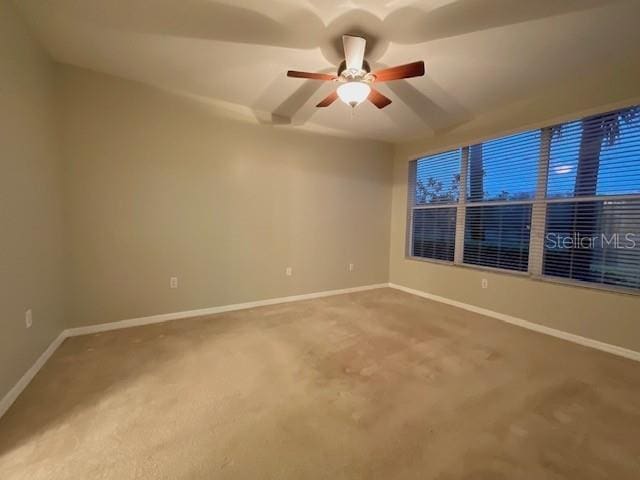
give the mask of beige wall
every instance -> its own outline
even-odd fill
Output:
[[[63,119],[71,245],[70,327],[157,314],[384,282],[388,281],[388,266],[392,148],[386,144],[285,131],[271,127],[247,124],[215,116],[191,101],[135,83],[70,67],[60,67],[60,86],[65,112]],[[179,289],[169,289],[169,277],[179,276]],[[293,277],[285,276],[285,267],[293,267]],[[355,263],[355,272],[348,272],[348,263]]]
[[[0,0],[0,145],[0,225],[0,396],[9,390],[62,328],[389,281],[640,351],[640,297],[547,283],[516,276],[405,259],[407,159],[417,155],[632,103],[640,99],[638,67],[611,69],[484,115],[458,129],[399,145],[393,150],[388,144],[308,134],[241,122],[220,116],[200,103],[128,81],[67,66],[54,67],[28,34],[9,4]],[[28,330],[23,326],[26,307],[34,310],[34,326]],[[169,289],[170,276],[179,276],[179,289]],[[489,278],[489,289],[480,289],[480,278]],[[294,267],[292,278],[283,274],[286,266]],[[355,263],[355,272],[348,272],[347,264]]]
[[[527,128],[540,127],[583,115],[640,102],[640,72],[636,69],[630,72],[618,71],[606,73],[606,77],[595,77],[532,100],[475,120],[461,130],[444,133],[435,137],[398,146],[394,164],[390,261],[390,282],[524,319],[536,323],[605,342],[640,351],[640,296],[606,292],[590,288],[560,285],[510,274],[497,273],[468,267],[452,266],[405,258],[407,200],[408,161],[425,153],[440,151]],[[489,289],[481,289],[481,278],[488,279]]]
[[[0,399],[12,387],[63,328],[63,228],[61,182],[61,169],[54,127],[54,98],[52,86],[53,66],[41,49],[28,34],[25,26],[8,1],[0,0],[0,223],[2,227],[0,235]],[[25,311],[28,307],[33,311],[33,327],[25,329]]]

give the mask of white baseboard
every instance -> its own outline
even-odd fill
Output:
[[[89,326],[66,329],[58,336],[40,356],[32,366],[5,396],[0,401],[0,418],[4,415],[9,408],[51,356],[67,337],[96,333],[112,330],[158,323],[185,318],[208,315],[225,312],[331,296],[388,287],[396,289],[418,296],[443,303],[482,315],[492,317],[505,322],[603,351],[640,362],[640,352],[613,345],[548,327],[515,317],[472,305],[391,283],[382,283],[371,285],[262,300],[244,303],[137,318]]]
[[[462,302],[395,284],[390,283],[389,287],[431,300],[443,303],[472,312],[497,319],[518,326],[534,331],[592,348],[640,362],[640,352],[628,349],[596,340],[549,327],[532,322],[516,317]]]
[[[277,304],[313,299],[374,289],[388,287],[390,284],[384,283],[350,288],[317,292],[286,297],[282,297],[229,305],[186,311],[142,317],[113,322],[67,329],[66,332],[69,337],[74,336],[90,334],[119,329],[165,322],[185,318],[202,316]]]
[[[0,401],[0,417],[2,417],[13,403],[27,386],[51,356],[62,343],[66,337],[66,331],[62,331],[59,335],[47,348],[36,361],[7,394]]]
[[[382,283],[357,287],[304,294],[286,297],[274,298],[244,303],[187,311],[156,315],[82,327],[66,329],[56,338],[14,386],[0,401],[0,417],[2,417],[50,357],[62,343],[65,338],[82,335],[151,324],[192,317],[208,315],[225,312],[298,301],[325,297],[388,287],[388,283]]]

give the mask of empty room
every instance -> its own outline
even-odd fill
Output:
[[[0,0],[0,480],[178,479],[639,480],[640,474],[640,0]]]

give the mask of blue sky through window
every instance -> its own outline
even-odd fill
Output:
[[[640,172],[640,117],[630,121],[620,120],[620,134],[613,144],[609,145],[606,139],[602,141],[600,156],[596,195],[640,194],[640,183],[638,179]],[[559,134],[554,135],[551,145],[551,150],[547,196],[551,198],[564,197],[573,197],[575,188],[578,166],[582,133],[582,121],[563,124]]]
[[[475,181],[481,188],[483,200],[525,200],[534,198],[536,189],[540,150],[541,130],[533,130],[485,142],[479,146],[471,146],[466,191],[470,199],[471,184]],[[630,120],[620,119],[619,134],[613,143],[609,144],[606,139],[602,140],[599,159],[596,195],[640,194],[640,114]],[[582,120],[563,124],[554,134],[551,142],[547,198],[573,197],[575,191],[583,129]],[[459,174],[461,150],[457,149],[426,157],[417,161],[416,184],[423,190],[416,189],[416,203],[437,203],[457,201],[459,193]],[[474,150],[481,147],[482,176],[472,169]]]
[[[538,162],[540,151],[540,141],[541,135],[539,130],[520,133],[482,143],[482,164],[483,176],[480,181],[474,173],[473,165],[474,157],[474,147],[470,147],[468,197],[474,181],[482,182],[483,200],[505,200],[534,199],[537,182]]]
[[[426,157],[417,161],[416,172],[416,204],[434,203],[457,202],[459,195],[459,179],[460,169],[461,149],[458,149]]]

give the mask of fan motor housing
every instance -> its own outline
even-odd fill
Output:
[[[337,72],[338,76],[341,76],[342,74],[346,69],[346,62],[344,59],[340,64]],[[362,69],[365,73],[370,73],[371,69],[369,63],[365,60],[363,60]]]

